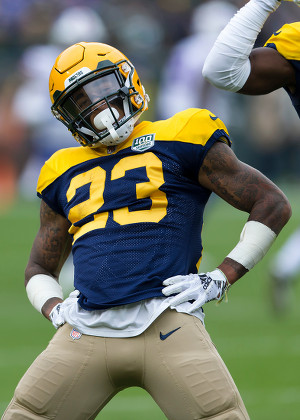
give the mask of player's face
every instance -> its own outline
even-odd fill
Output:
[[[109,105],[117,110],[119,114],[119,119],[124,117],[123,102],[121,98],[116,95],[121,87],[115,75],[113,73],[104,76],[98,79],[96,79],[84,85],[73,92],[68,98],[63,105],[64,110],[73,118],[75,118],[80,114],[90,124],[95,128],[96,128],[93,123],[95,116],[100,112],[109,107]]]

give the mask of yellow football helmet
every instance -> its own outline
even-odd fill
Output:
[[[77,141],[83,146],[97,147],[102,144],[107,146],[119,144],[128,138],[133,131],[134,125],[143,112],[148,109],[149,98],[132,63],[118,50],[106,44],[91,42],[81,42],[66,49],[58,56],[50,74],[49,89],[52,105],[51,109],[55,117],[68,127]]]

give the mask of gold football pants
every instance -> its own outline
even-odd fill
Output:
[[[115,394],[128,387],[135,386],[145,389],[153,398],[169,420],[192,420],[205,419],[232,420],[249,419],[241,397],[228,371],[201,322],[197,318],[168,309],[140,336],[129,338],[106,338],[84,335],[71,337],[72,326],[66,324],[59,329],[44,352],[39,355],[18,384],[13,398],[4,415],[2,420],[34,420],[38,419],[75,420],[95,419],[97,415]]]

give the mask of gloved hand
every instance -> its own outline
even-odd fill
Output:
[[[168,287],[163,288],[162,292],[166,297],[175,294],[177,295],[170,299],[170,306],[175,307],[180,304],[187,301],[194,300],[187,312],[191,313],[206,303],[213,300],[221,300],[225,292],[229,286],[228,280],[222,271],[216,268],[214,271],[206,273],[183,275],[178,275],[167,279],[163,281],[163,285]]]
[[[62,304],[63,302],[56,304],[51,311],[49,315],[51,321],[54,327],[57,329],[65,323],[65,321],[63,315],[63,308]]]

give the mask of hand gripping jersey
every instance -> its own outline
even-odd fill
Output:
[[[296,23],[286,24],[272,35],[265,44],[265,47],[275,48],[282,56],[288,60],[295,69],[296,79],[296,90],[293,94],[287,87],[285,89],[289,95],[294,106],[300,118],[300,22],[294,22]]]
[[[161,291],[163,279],[179,274],[196,273],[199,267],[202,251],[201,233],[204,209],[211,192],[200,186],[197,180],[199,169],[208,150],[219,138],[231,145],[226,126],[208,110],[190,109],[163,121],[140,123],[125,142],[113,149],[105,147],[96,150],[86,147],[77,147],[59,150],[46,162],[41,171],[37,188],[38,194],[53,210],[67,218],[72,224],[69,232],[73,238],[72,250],[75,272],[74,286],[80,291],[79,303],[85,310],[105,309],[163,295]]]

